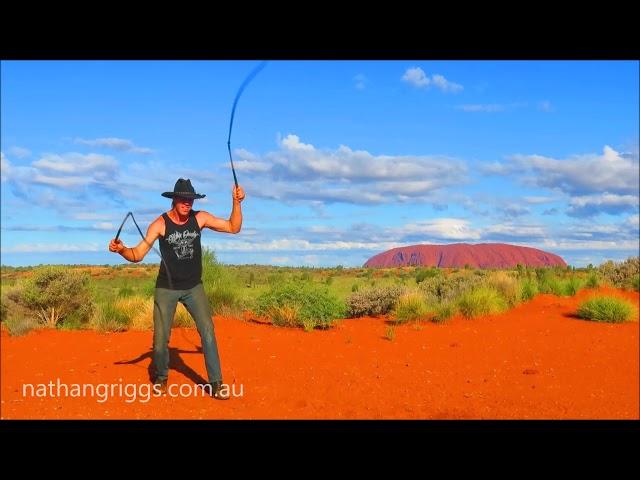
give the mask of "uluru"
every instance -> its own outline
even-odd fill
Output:
[[[500,243],[490,243],[476,244],[459,243],[443,245],[417,245],[394,248],[375,255],[365,262],[364,267],[383,268],[405,266],[426,266],[444,268],[461,268],[468,266],[475,268],[510,268],[519,265],[535,267],[560,266],[566,267],[566,263],[560,256],[534,248]]]

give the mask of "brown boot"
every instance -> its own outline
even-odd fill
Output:
[[[230,390],[228,385],[224,384],[220,381],[221,382],[215,382],[211,384],[211,394],[215,399],[222,400],[230,400]]]
[[[166,395],[168,390],[167,383],[167,379],[159,379],[154,381],[154,387],[153,385],[154,392],[159,392],[161,396],[162,395]]]

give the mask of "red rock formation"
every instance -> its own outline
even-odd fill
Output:
[[[507,268],[514,267],[518,264],[525,266],[541,267],[550,266],[566,266],[565,261],[557,255],[533,248],[497,243],[475,244],[458,243],[460,244],[436,245],[418,245],[394,248],[371,257],[364,265],[364,267],[391,267],[415,265],[448,268],[461,268],[467,265],[476,268]]]

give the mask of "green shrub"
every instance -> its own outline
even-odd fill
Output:
[[[575,296],[578,291],[583,287],[583,283],[580,279],[573,275],[564,282],[564,294],[570,296]]]
[[[536,296],[538,292],[537,280],[531,279],[525,278],[521,284],[521,296],[523,301],[529,300]]]
[[[156,279],[152,279],[143,283],[140,289],[141,294],[145,297],[154,297],[155,293],[155,289]]]
[[[426,279],[419,284],[419,288],[427,297],[431,296],[436,297],[439,302],[453,301],[465,292],[470,290],[482,284],[483,278],[473,274],[468,275],[464,274],[462,275],[456,275],[440,276]]]
[[[19,336],[23,335],[40,326],[38,321],[34,317],[28,316],[8,316],[3,322],[11,336]]]
[[[435,305],[434,310],[434,315],[431,320],[432,322],[436,323],[440,323],[444,322],[456,314],[457,308],[455,302],[443,302]]]
[[[374,316],[387,314],[393,309],[398,299],[404,292],[404,288],[398,285],[384,287],[372,288],[353,293],[347,298],[348,315],[351,317]]]
[[[640,275],[640,257],[631,257],[624,261],[617,263],[612,261],[608,261],[600,265],[598,269],[601,277],[606,280],[614,286],[620,288],[634,288],[634,281],[637,282],[636,278]]]
[[[312,323],[314,327],[327,328],[331,326],[336,319],[343,318],[345,314],[345,305],[324,287],[318,284],[297,282],[299,283],[286,283],[272,288],[258,297],[256,301],[256,310],[259,315],[271,316],[273,321],[287,326],[291,324],[307,328]]]
[[[404,294],[399,297],[395,308],[396,320],[399,323],[418,320],[424,317],[429,312],[422,296],[416,292],[410,292]]]
[[[21,303],[22,291],[23,293],[22,284],[19,283],[14,286],[6,289],[3,283],[2,300],[2,321],[8,330],[10,335],[22,335],[39,326],[37,314]]]
[[[640,291],[640,275],[636,275],[631,281],[631,285],[632,289],[636,291]]]
[[[416,270],[415,276],[415,280],[417,284],[419,284],[428,278],[432,278],[438,276],[441,272],[436,268],[420,268]]]
[[[598,296],[587,300],[580,304],[577,314],[580,318],[600,322],[618,323],[628,321],[633,318],[633,307],[629,302],[615,297],[605,296]]]
[[[556,274],[549,270],[545,270],[544,274],[538,277],[538,288],[540,293],[553,294],[559,296],[565,295],[566,291],[565,284]]]
[[[501,272],[494,272],[488,277],[487,282],[488,285],[494,288],[500,293],[510,306],[515,306],[521,301],[522,295],[520,282],[515,278],[511,276],[506,272],[499,271]]]
[[[134,295],[134,289],[129,286],[130,285],[124,285],[118,289],[117,296],[117,297],[122,298],[124,298],[129,297]]]
[[[591,272],[589,275],[585,284],[586,287],[591,288],[596,288],[598,287],[600,282],[599,281],[598,276],[596,272]]]
[[[460,298],[458,302],[458,306],[461,313],[467,318],[471,318],[483,315],[499,313],[507,309],[507,303],[495,288],[482,286],[464,293]]]
[[[264,310],[264,314],[271,319],[273,324],[277,326],[288,327],[297,327],[302,325],[302,320],[299,315],[300,311],[300,307],[297,305],[290,306],[284,305],[272,305]]]
[[[395,329],[392,327],[394,326],[388,326],[385,333],[385,338],[390,341],[393,341],[395,338]]]
[[[301,318],[300,320],[303,330],[307,332],[311,331],[317,326],[316,321],[313,320],[308,318]],[[317,325],[322,327],[326,327],[326,325]]]
[[[115,316],[122,319],[121,323],[126,325],[130,324],[131,320],[135,317],[142,311],[145,309],[145,305],[150,301],[150,299],[137,295],[122,297],[118,298],[111,304],[113,309],[117,310],[118,313],[113,315],[111,309],[105,309],[103,305],[103,311],[112,316]]]
[[[81,320],[78,316],[72,313],[64,319],[64,321],[59,326],[60,329],[65,330],[75,330],[84,329],[88,327],[90,321],[85,321]]]
[[[300,281],[311,281],[311,277],[309,272],[305,272],[300,275]]]
[[[130,322],[130,320],[125,312],[117,308],[115,304],[107,303],[99,303],[94,311],[91,321],[93,328],[101,332],[117,332],[127,330]]]
[[[8,300],[4,294],[0,298],[0,322],[5,321],[8,316],[9,309]]]
[[[553,273],[550,268],[547,268],[539,267],[535,269],[535,275],[537,280],[539,284],[546,279],[552,276],[554,274]]]
[[[243,304],[240,294],[241,287],[238,284],[236,278],[232,277],[230,271],[217,261],[215,254],[212,250],[205,248],[202,253],[202,277],[204,289],[210,305],[212,312],[233,315],[237,315],[241,312]]]
[[[90,320],[95,306],[93,302],[89,275],[84,272],[79,272],[59,267],[48,266],[36,269],[31,277],[24,282],[21,293],[20,302],[28,308],[35,312],[42,322],[50,326],[56,326],[59,322],[63,322],[73,313],[75,320],[84,323]]]

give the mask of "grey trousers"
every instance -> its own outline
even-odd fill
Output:
[[[178,302],[182,303],[195,321],[201,340],[209,383],[222,382],[220,362],[211,313],[202,282],[189,290],[174,290],[156,287],[154,301],[154,324],[153,347],[153,361],[155,369],[155,381],[166,380],[168,376],[169,366],[169,342],[173,320]]]

